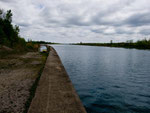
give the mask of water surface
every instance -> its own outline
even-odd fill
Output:
[[[146,50],[127,49],[121,48],[98,47],[88,46],[66,45],[53,45],[60,57],[62,61],[63,65],[64,65],[75,88],[88,113],[150,113],[150,51]]]

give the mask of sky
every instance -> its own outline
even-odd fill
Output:
[[[0,8],[6,10],[4,11],[11,9],[13,14],[13,24],[20,26],[20,36],[24,37],[27,41],[29,39],[41,41],[39,40],[62,43],[92,42],[97,43],[110,42],[111,39],[114,42],[123,42],[129,40],[134,40],[132,41],[140,40],[145,38],[150,39],[150,0],[0,0]]]

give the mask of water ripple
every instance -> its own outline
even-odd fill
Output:
[[[150,51],[142,50],[131,49],[115,48],[102,47],[80,46],[60,45],[58,46],[54,46],[60,57],[74,85],[76,90],[80,97],[88,113],[150,113],[150,57]]]

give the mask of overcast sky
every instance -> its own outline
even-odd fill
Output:
[[[129,40],[137,40],[145,38],[150,38],[150,0],[0,0],[0,8],[6,10],[11,9],[13,13],[13,24],[20,25],[20,35],[26,39],[39,40],[44,40],[44,41],[68,43],[75,42],[110,42],[111,39],[115,42],[119,42]]]

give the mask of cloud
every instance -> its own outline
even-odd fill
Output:
[[[150,35],[150,28],[148,29],[143,29],[138,33],[145,35]]]
[[[26,39],[30,38],[34,40],[42,40],[56,42],[110,42],[110,40],[117,41],[123,41],[130,40],[131,36],[135,40],[150,36],[149,30],[150,26],[150,6],[149,8],[150,1],[146,0],[112,0],[114,1],[106,0],[48,0],[7,0],[0,0],[0,6],[5,10],[11,9],[13,13],[13,24],[16,24],[20,26],[20,35],[26,38]]]
[[[1,2],[13,2],[13,0],[1,0]]]
[[[143,26],[148,25],[149,27],[150,23],[150,12],[145,12],[147,13],[138,13],[134,14],[128,18],[125,22],[129,25],[136,27],[137,26]]]
[[[136,34],[135,29],[136,28],[130,28],[132,27],[123,26],[125,27],[120,27],[116,28],[116,34],[125,34],[129,35]]]

